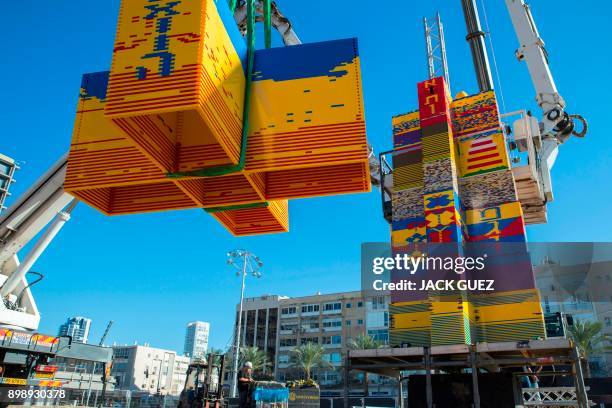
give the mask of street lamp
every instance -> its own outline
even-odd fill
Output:
[[[243,306],[245,283],[247,274],[251,274],[257,278],[261,278],[262,274],[258,271],[263,265],[262,261],[253,253],[243,250],[234,250],[227,253],[227,263],[233,266],[237,269],[236,276],[242,276],[241,291],[238,318],[238,322],[236,332],[236,337],[234,343],[235,350],[234,354],[232,388],[232,397],[236,397],[238,374],[238,365],[240,345]]]

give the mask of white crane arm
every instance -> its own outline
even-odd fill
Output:
[[[551,142],[555,141],[557,145],[565,142],[572,134],[582,138],[587,132],[587,122],[579,115],[569,115],[566,111],[566,103],[558,91],[548,63],[548,55],[544,46],[544,42],[540,36],[528,4],[523,0],[505,0],[519,43],[519,47],[516,52],[517,60],[526,62],[532,82],[536,92],[536,100],[543,112],[541,133],[544,140],[551,139],[548,151],[554,150]],[[575,131],[575,119],[582,121],[583,129],[579,132]],[[549,161],[548,156],[543,159]]]

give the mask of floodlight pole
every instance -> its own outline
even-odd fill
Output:
[[[239,309],[237,330],[236,331],[235,347],[233,367],[232,395],[233,398],[235,398],[237,389],[238,373],[238,367],[240,348],[241,331],[243,306],[245,283],[246,279],[247,261],[248,253],[243,254],[242,282],[241,285],[241,291]]]

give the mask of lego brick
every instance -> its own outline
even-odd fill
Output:
[[[83,75],[72,139],[64,188],[68,192],[107,215],[127,214],[175,209],[194,208],[197,204],[165,177],[164,173],[147,159],[122,132],[104,116],[103,111],[107,100],[106,95],[108,71]]]
[[[398,221],[404,219],[422,217],[424,216],[423,199],[423,188],[417,187],[406,190],[393,192],[392,201],[392,217],[393,221]]]
[[[536,288],[521,291],[503,292],[496,292],[492,294],[485,295],[471,296],[470,299],[474,309],[474,329],[475,337],[477,342],[510,341],[519,341],[545,337],[545,328],[539,294]]]
[[[167,181],[162,171],[151,163],[144,154],[140,153],[133,143],[127,138],[123,132],[104,116],[104,107],[106,103],[106,94],[108,79],[108,72],[99,72],[83,75],[69,155],[67,171],[64,188],[70,192],[77,190]]]
[[[455,137],[460,137],[471,134],[488,130],[497,130],[500,126],[498,109],[494,91],[490,91],[455,100],[451,103],[453,129]]]
[[[412,145],[421,142],[422,134],[420,127],[419,112],[417,111],[402,115],[394,116],[392,119],[393,133],[393,143],[395,148]]]
[[[269,200],[300,198],[361,192],[370,191],[369,165],[363,162],[291,170],[273,171],[259,174],[265,179],[265,198]]]
[[[261,207],[221,211],[210,213],[235,236],[242,236],[286,232],[289,230],[288,211],[288,202],[285,200],[271,201],[266,205]]]
[[[437,77],[419,83],[417,86],[419,105],[419,113],[421,129],[437,123],[448,123],[450,120],[450,97],[445,83],[443,77]]]
[[[430,136],[423,136],[422,147],[423,145],[423,159],[425,162],[430,161],[447,158],[453,158],[453,151],[452,136],[448,133],[442,133]]]
[[[426,229],[425,218],[422,217],[418,218],[411,218],[392,222],[392,245],[395,247],[399,247],[404,246],[410,243],[426,241]]]
[[[347,39],[260,50],[256,53],[252,92],[252,105],[246,167],[248,173],[288,170],[354,163],[367,163],[368,154],[361,87],[360,66],[356,39]]]
[[[474,137],[460,139],[458,142],[458,149],[459,153],[458,157],[460,176],[465,177],[490,172],[507,169],[509,168],[508,156],[505,144],[505,139],[502,133],[498,131],[484,132]]]
[[[189,197],[171,181],[166,182],[127,186],[88,189],[72,191],[70,193],[77,198],[83,201],[107,215],[118,215],[170,210],[193,208],[197,207],[196,203]]]
[[[457,178],[453,176],[456,174],[455,165],[451,158],[444,158],[423,163],[424,181],[424,191],[426,194],[449,190],[458,190]]]
[[[519,202],[513,202],[491,207],[467,210],[465,212],[464,218],[466,224],[477,224],[485,222],[492,222],[504,219],[516,218],[522,216],[522,210]]]
[[[397,191],[417,187],[423,187],[424,177],[422,159],[422,151],[417,144],[416,146],[407,149],[403,149],[393,154],[392,161],[394,170],[393,171],[393,188]]]
[[[226,3],[207,0],[192,2],[172,2],[162,5],[145,0],[123,0],[121,4],[110,77],[106,115],[121,127],[136,144],[152,161],[166,172],[193,170],[222,164],[237,163],[240,149],[244,95],[246,46],[239,33]]]
[[[253,179],[258,176],[246,175],[242,173],[236,173],[218,177],[177,179],[175,183],[201,207],[205,208],[234,205],[251,204],[264,200],[265,183],[258,183]]]
[[[459,190],[462,206],[467,209],[473,209],[491,207],[498,205],[517,201],[517,198],[514,181],[511,170],[502,170],[495,172],[487,173],[459,179]]]

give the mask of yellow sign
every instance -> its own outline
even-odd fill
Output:
[[[54,377],[54,373],[49,373],[41,372],[39,373],[35,373],[35,375],[34,377],[38,379],[53,379]]]
[[[2,382],[5,384],[20,385],[25,385],[27,384],[27,380],[26,379],[12,378],[4,378]]]

